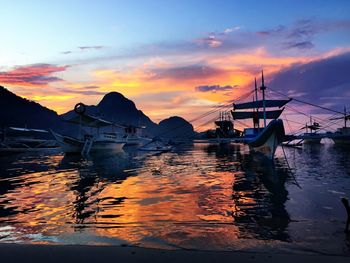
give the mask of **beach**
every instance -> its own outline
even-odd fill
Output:
[[[73,263],[82,262],[142,262],[165,262],[169,263],[176,262],[199,262],[203,263],[208,262],[268,262],[272,263],[277,262],[282,262],[286,263],[293,262],[335,262],[349,262],[349,257],[341,256],[305,254],[285,254],[263,253],[239,252],[195,251],[197,250],[167,250],[153,249],[134,247],[100,246],[61,245],[32,245],[10,244],[0,244],[1,261],[6,263],[19,262],[55,263],[58,262]]]

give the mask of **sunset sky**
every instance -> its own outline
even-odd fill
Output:
[[[216,105],[237,97],[251,89],[254,78],[263,68],[266,75],[267,83],[272,85],[282,71],[295,67],[329,60],[334,57],[347,55],[350,50],[350,1],[203,1],[151,1],[18,1],[0,0],[0,32],[1,36],[0,61],[0,84],[19,95],[38,102],[61,113],[68,111],[78,102],[96,105],[108,91],[118,91],[134,101],[136,105],[156,122],[172,115],[178,115],[190,119]],[[328,86],[324,102],[326,106],[342,109],[343,103],[337,103],[336,98],[350,96],[348,79],[334,87]],[[272,87],[296,96],[308,94],[308,86],[294,94],[294,89],[287,90],[283,87]],[[313,78],[323,78],[323,74]]]

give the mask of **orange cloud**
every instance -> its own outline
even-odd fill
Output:
[[[0,72],[0,82],[6,84],[10,85],[29,86],[44,86],[49,84],[53,82],[62,81],[62,79],[51,75],[57,72],[61,72],[66,70],[68,66],[58,66],[50,64],[32,64],[34,65],[20,66],[16,67],[8,71]]]

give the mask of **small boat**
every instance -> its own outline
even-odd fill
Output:
[[[214,143],[224,144],[229,143],[233,140],[230,139],[235,138],[241,136],[242,132],[238,130],[234,129],[234,123],[228,112],[220,112],[219,114],[219,118],[214,122],[216,127],[215,130],[208,130],[206,134],[206,138],[207,137],[209,142]]]
[[[285,100],[265,100],[265,92],[266,88],[264,84],[264,77],[262,72],[262,85],[260,89],[262,92],[262,100],[258,99],[257,85],[255,79],[255,101],[237,104],[233,104],[232,116],[234,120],[247,119],[253,119],[253,128],[245,128],[242,137],[236,138],[235,141],[244,143],[248,145],[251,151],[261,153],[269,159],[273,159],[277,146],[281,144],[285,139],[285,133],[283,121],[279,117],[284,110],[283,106],[292,100],[291,99]],[[278,107],[279,109],[266,111],[268,107],[274,108]],[[253,109],[253,111],[240,111],[238,110]],[[263,127],[260,127],[260,120],[263,120]],[[267,119],[271,119],[271,121],[267,126]]]
[[[343,119],[344,121],[344,127],[340,128],[338,128],[336,132],[331,137],[335,144],[340,145],[350,145],[350,127],[347,127],[347,121],[349,121],[350,119],[350,114],[348,113],[347,112],[346,107],[344,107],[344,116],[341,117],[331,118],[331,120],[338,120]]]
[[[157,139],[154,139],[150,142],[139,148],[140,151],[151,151],[160,152],[164,152],[172,150],[172,146],[170,145],[165,144],[162,140],[155,138]]]
[[[310,118],[310,124],[305,123],[307,124],[305,126],[301,128],[301,130],[304,129],[307,131],[302,135],[304,145],[305,144],[320,144],[322,138],[317,132],[321,127],[319,123],[313,121],[311,115]]]
[[[17,152],[30,152],[48,150],[58,148],[58,146],[55,140],[49,140],[50,133],[46,130],[40,129],[33,129],[17,127],[4,127],[0,132],[0,152],[14,153]]]
[[[127,125],[129,126],[125,126],[124,130],[125,134],[124,138],[126,139],[126,145],[124,146],[137,146],[144,145],[152,141],[152,139],[148,138],[142,137],[140,133],[141,130],[146,128],[145,126],[141,126]]]
[[[109,132],[103,131],[103,127],[116,127],[120,128],[123,127],[114,123],[89,115],[85,113],[86,109],[85,105],[83,103],[79,103],[75,106],[74,110],[76,114],[71,118],[65,121],[79,125],[79,137],[74,137],[66,135],[62,135],[55,132],[51,131],[56,140],[62,149],[66,153],[79,153],[83,155],[87,155],[91,152],[103,151],[114,152],[121,152],[123,147],[126,143],[125,138],[120,138],[116,132]],[[82,128],[89,127],[90,133],[89,133]]]

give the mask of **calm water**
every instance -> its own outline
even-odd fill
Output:
[[[0,242],[117,245],[131,245],[171,249],[235,250],[304,253],[350,254],[350,237],[344,233],[346,215],[339,198],[345,196],[350,197],[350,148],[338,148],[331,144],[307,147],[301,150],[289,148],[285,149],[288,161],[293,170],[291,174],[280,148],[274,165],[249,154],[246,146],[228,145],[193,144],[179,147],[172,152],[160,154],[142,153],[130,150],[118,155],[94,155],[87,159],[76,156],[66,156],[58,151],[38,154],[23,154],[0,157]]]

